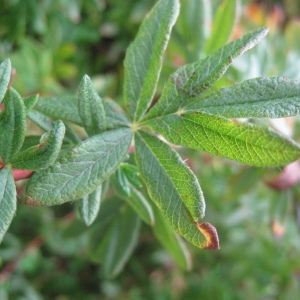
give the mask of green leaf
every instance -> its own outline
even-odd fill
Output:
[[[8,88],[9,83],[11,75],[11,63],[9,59],[7,59],[0,64],[0,103],[1,103],[3,99]]]
[[[128,180],[123,171],[119,167],[116,171],[112,179],[113,179],[112,182],[116,191],[120,196],[125,197],[130,196],[131,193],[129,184]]]
[[[223,75],[234,59],[257,44],[267,33],[268,29],[262,29],[257,31],[247,34],[240,39],[232,42],[228,44],[219,50],[208,56],[204,59],[192,64],[189,64],[180,68],[171,76],[166,85],[158,102],[149,112],[144,119],[147,120],[163,115],[170,114],[182,109],[186,106],[197,96],[198,96],[208,89]]]
[[[78,97],[75,95],[68,95],[70,96],[52,97],[39,97],[39,100],[35,106],[35,110],[44,114],[53,119],[61,119],[69,121],[80,126],[83,126],[82,121],[79,115],[78,110]]]
[[[11,89],[7,91],[4,100],[5,109],[0,114],[0,155],[5,163],[9,163],[12,158],[18,153],[22,146],[24,139],[25,132],[26,128],[26,120],[25,107],[22,99],[18,93],[15,90]]]
[[[174,150],[154,136],[151,136],[143,132],[140,132],[135,135],[135,157],[139,170],[148,190],[150,196],[160,209],[167,220],[175,231],[179,233],[196,246],[201,247],[207,247],[207,240],[205,236],[201,234],[197,227],[198,221],[204,217],[205,205],[204,199],[197,178]]]
[[[41,138],[39,145],[34,146],[29,148],[15,156],[11,163],[12,168],[18,169],[29,170],[38,170],[46,168],[52,164],[53,164],[57,157],[60,152],[64,136],[65,131],[65,127],[62,121],[56,121],[53,125],[53,129],[49,132],[43,135]]]
[[[162,65],[163,54],[166,48],[170,35],[171,30],[175,22],[179,12],[179,0],[160,0],[155,6],[143,22],[136,38],[127,51],[124,63],[125,67],[124,74],[124,98],[130,113],[134,120],[139,120],[146,111],[150,105],[155,92]]]
[[[154,225],[155,221],[155,220],[152,208],[145,197],[143,195],[140,191],[135,188],[136,187],[131,186],[131,195],[128,197],[126,199],[129,204],[142,219],[144,222],[152,226]]]
[[[91,81],[89,77],[85,75],[82,80],[79,87],[78,102],[78,111],[84,126],[88,134],[91,136],[99,133],[105,131],[106,127],[106,120],[105,113],[103,105],[102,100],[95,90]]]
[[[25,107],[26,115],[29,111],[33,110],[32,109],[36,104],[38,100],[39,96],[40,95],[34,94],[36,95],[33,95],[23,98],[24,103]]]
[[[126,163],[122,163],[120,166],[122,170],[126,176],[128,180],[133,186],[138,187],[142,187],[142,185],[139,179],[139,175],[137,167],[133,165]]]
[[[153,231],[156,237],[159,241],[166,249],[171,255],[181,268],[186,270],[190,270],[192,266],[191,256],[185,244],[182,240],[178,234],[173,231],[169,224],[155,205],[151,205],[154,213],[155,219],[155,224],[153,228]]]
[[[269,128],[248,123],[239,123],[220,117],[200,112],[188,113],[180,115],[176,114],[165,116],[151,121],[147,124],[165,137],[170,142],[174,144],[185,146],[210,153],[210,154],[227,158],[246,164],[262,167],[279,166],[285,165],[299,158],[300,154],[300,146],[293,141]]]
[[[94,191],[89,194],[84,196],[83,198],[76,201],[76,206],[78,214],[81,220],[83,220],[86,225],[88,226],[92,224],[96,218],[98,214],[100,207],[101,199],[102,187],[100,184]]]
[[[50,131],[52,128],[52,124],[51,126],[52,121],[49,117],[38,111],[34,110],[30,110],[27,114],[27,116],[32,122],[45,131]]]
[[[36,110],[44,114],[53,119],[61,119],[69,121],[80,126],[84,126],[78,112],[78,96],[63,96],[61,97],[40,97],[39,100],[35,106],[35,110]],[[114,102],[110,100],[104,100],[103,103],[106,116],[106,130],[109,130],[118,128],[128,126],[129,123],[122,109]]]
[[[128,260],[134,249],[137,242],[139,232],[141,223],[139,218],[133,210],[127,205],[121,207],[121,209],[114,219],[109,228],[103,237],[100,250],[102,265],[104,276],[110,278],[114,277],[120,273]]]
[[[112,174],[125,157],[130,145],[132,137],[132,131],[128,128],[122,128],[114,130],[108,131],[90,138],[82,142],[72,149],[64,154],[55,164],[44,170],[35,173],[31,178],[27,187],[26,204],[35,205],[54,205],[61,204],[65,202],[78,199],[91,192]]]
[[[207,41],[205,48],[205,53],[210,53],[220,48],[227,43],[231,35],[235,22],[237,5],[236,0],[224,0],[218,8],[214,20],[213,25],[213,29]]]
[[[0,242],[2,241],[5,234],[8,229],[11,222],[15,214],[16,210],[16,188],[14,183],[14,179],[12,173],[10,169],[5,167],[0,170]]]
[[[172,37],[177,38],[181,47],[184,51],[184,57],[186,62],[193,62],[199,59],[200,54],[204,45],[205,40],[209,33],[211,25],[211,2],[206,0],[190,0],[188,1],[182,1],[181,4],[180,13],[173,32],[172,33]]]
[[[291,81],[285,78],[271,77],[261,77],[247,80],[241,83],[224,88],[205,98],[192,103],[184,109],[188,111],[201,111],[206,113],[213,114],[230,118],[246,118],[250,117],[261,118],[279,118],[300,115],[300,83],[297,81]]]

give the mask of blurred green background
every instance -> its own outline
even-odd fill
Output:
[[[217,227],[221,246],[221,251],[204,251],[187,244],[193,265],[192,270],[182,270],[155,238],[150,228],[143,224],[138,243],[132,256],[120,275],[110,279],[104,278],[101,266],[88,258],[87,251],[87,239],[84,226],[74,219],[74,202],[56,207],[27,207],[22,204],[23,183],[18,184],[19,199],[17,214],[0,248],[0,299],[53,299],[58,300],[81,299],[124,299],[139,300],[198,299],[231,300],[236,299],[289,300],[300,299],[300,189],[298,181],[291,181],[289,176],[300,172],[296,163],[276,181],[271,180],[283,170],[253,168],[185,149],[179,149],[181,154],[197,175],[205,195],[207,206],[206,219]],[[126,49],[135,36],[140,24],[151,7],[155,4],[156,0],[2,0],[0,11],[0,61],[10,57],[14,69],[12,86],[23,96],[39,93],[43,95],[62,95],[75,92],[80,80],[85,73],[90,75],[100,95],[122,102],[123,61]],[[259,76],[281,76],[300,80],[300,4],[298,0],[262,1],[238,1],[237,15],[230,39],[234,39],[249,31],[265,26],[270,28],[270,33],[264,41],[235,61],[233,65],[217,84],[215,88]],[[181,65],[203,57],[208,52],[206,43],[216,20],[216,13],[223,1],[182,0],[181,14],[172,34],[165,58],[158,94],[169,74]],[[300,125],[299,118],[271,121],[261,121],[287,134],[300,142]],[[201,9],[199,16],[189,18],[191,4],[198,1]]]

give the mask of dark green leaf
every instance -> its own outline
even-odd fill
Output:
[[[223,0],[216,13],[213,24],[213,29],[207,41],[205,48],[205,52],[209,54],[210,53],[220,48],[226,44],[230,37],[235,23],[237,6],[236,0]]]
[[[15,214],[16,210],[16,188],[14,183],[14,179],[12,173],[10,169],[5,167],[0,170],[0,242],[2,241],[5,234],[8,229],[11,222]]]
[[[234,59],[257,44],[267,33],[268,29],[262,29],[248,34],[239,39],[228,44],[219,50],[208,56],[204,59],[194,63],[179,68],[169,79],[158,102],[149,112],[145,118],[147,120],[160,116],[181,111],[186,106],[197,96],[198,96],[208,89],[223,75]]]
[[[27,187],[26,203],[33,205],[54,205],[63,203],[69,201],[78,199],[91,192],[112,174],[125,157],[130,145],[132,137],[132,131],[128,128],[121,128],[114,130],[108,131],[90,138],[84,141],[63,155],[55,164],[44,170],[35,173],[31,179]]]
[[[287,164],[299,158],[300,154],[300,146],[291,140],[279,133],[266,127],[256,125],[248,123],[239,123],[220,117],[203,113],[197,112],[195,113],[189,113],[180,115],[176,114],[165,116],[151,121],[147,124],[156,130],[160,133],[170,142],[174,144],[180,145],[207,152],[213,155],[219,156],[235,160],[239,162],[255,166],[263,167],[272,166],[279,166]]]
[[[161,0],[156,5],[151,12],[145,19],[141,26],[136,38],[127,51],[124,63],[125,67],[124,74],[124,98],[133,119],[138,121],[148,108],[154,95],[159,77],[162,65],[163,54],[167,45],[170,35],[171,30],[177,18],[179,10],[179,0]]]
[[[9,59],[7,59],[0,64],[0,103],[1,103],[4,97],[8,87],[10,79],[11,73],[11,63]]]
[[[31,170],[38,170],[46,168],[54,163],[60,151],[62,144],[64,136],[65,131],[65,127],[62,121],[57,121],[53,123],[53,129],[49,132],[43,135],[38,145],[29,148],[15,156],[15,157],[11,162],[12,167],[16,169]]]
[[[95,90],[91,81],[89,77],[85,75],[82,80],[79,87],[78,102],[78,109],[83,125],[90,136],[103,132],[106,128],[106,120],[105,113],[103,105],[102,100]]]
[[[200,111],[230,118],[246,118],[250,117],[261,118],[278,118],[298,115],[300,112],[300,83],[297,81],[293,81],[283,78],[261,77],[263,78],[254,78],[232,86],[221,89],[207,98],[201,99],[189,105],[185,108],[188,111]]]
[[[15,90],[11,89],[7,91],[4,100],[5,109],[0,114],[0,155],[5,163],[9,163],[12,158],[18,153],[22,146],[24,139],[25,132],[26,128],[26,119],[25,107],[23,101],[18,93]]]
[[[97,217],[100,207],[101,199],[102,187],[100,184],[94,191],[89,194],[84,196],[83,198],[76,201],[76,206],[80,219],[82,219],[87,226],[91,225]]]
[[[204,199],[197,178],[174,150],[156,137],[140,132],[135,135],[135,156],[138,168],[147,187],[150,196],[160,209],[166,219],[174,230],[182,235],[193,244],[199,247],[208,247],[208,242],[206,236],[202,235],[197,227],[198,221],[204,217],[205,205]]]

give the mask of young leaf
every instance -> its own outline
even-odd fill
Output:
[[[223,75],[234,59],[257,44],[262,38],[264,38],[268,31],[267,29],[262,29],[257,31],[247,34],[240,39],[232,42],[228,44],[219,50],[208,56],[204,59],[192,64],[189,64],[180,68],[171,76],[166,85],[158,102],[149,112],[144,119],[147,120],[163,115],[167,115],[185,107],[192,101],[194,97],[198,96],[208,89]]]
[[[0,103],[1,103],[4,97],[8,87],[11,75],[11,63],[9,59],[7,59],[0,64]]]
[[[130,196],[131,192],[129,184],[129,182],[123,171],[119,167],[114,174],[112,182],[116,191],[121,197],[125,197]]]
[[[159,77],[162,65],[163,54],[166,48],[170,35],[171,30],[177,18],[179,10],[179,0],[160,0],[143,22],[136,38],[127,51],[124,63],[125,68],[124,72],[124,98],[129,110],[130,114],[133,119],[138,121],[148,108],[154,95]]]
[[[16,211],[16,188],[14,183],[14,179],[12,173],[10,169],[5,167],[0,170],[0,244],[6,232],[7,231]]]
[[[0,156],[5,163],[9,163],[12,158],[18,153],[22,146],[24,139],[26,126],[25,113],[25,107],[22,99],[18,93],[15,90],[11,89],[7,91],[4,100],[5,109],[0,114]]]
[[[223,0],[216,13],[213,24],[213,29],[207,42],[205,48],[205,52],[209,54],[210,53],[217,50],[221,47],[226,44],[230,37],[232,32],[236,17],[237,1],[235,0]]]
[[[140,191],[135,188],[136,187],[131,186],[131,193],[130,197],[125,198],[129,204],[141,218],[144,222],[152,226],[154,225],[155,221],[155,220],[152,208],[146,199]]]
[[[171,255],[178,264],[182,268],[186,270],[190,270],[192,265],[191,257],[189,252],[185,244],[182,240],[180,236],[172,230],[169,224],[156,206],[152,204],[151,206],[153,210],[155,218],[155,223],[153,229],[154,234],[159,241],[166,249]]]
[[[116,216],[108,230],[106,231],[101,243],[100,249],[99,250],[101,254],[101,260],[103,264],[103,272],[105,277],[111,278],[116,276],[123,268],[125,264],[128,260],[134,249],[137,242],[139,232],[141,223],[139,218],[133,210],[127,205],[120,208],[122,208]]]
[[[28,114],[28,112],[32,110],[32,109],[36,104],[38,100],[39,95],[35,94],[36,95],[33,95],[23,98],[24,103],[25,107],[26,114]]]
[[[95,90],[91,81],[89,77],[85,75],[82,80],[79,87],[78,102],[78,109],[80,117],[85,128],[87,132],[90,136],[103,132],[106,128],[106,120],[105,113],[103,105],[102,100]]]
[[[300,115],[300,83],[297,81],[291,81],[285,78],[271,77],[258,78],[250,79],[238,84],[223,88],[211,95],[203,99],[199,99],[186,107],[185,110],[190,111],[200,111],[229,118],[246,118],[250,117],[259,118],[279,118]]]
[[[13,169],[32,170],[38,170],[46,168],[54,163],[60,151],[64,136],[65,131],[65,127],[62,121],[59,120],[53,123],[53,129],[49,132],[43,135],[40,141],[39,145],[34,146],[29,148],[15,156],[10,163]]]
[[[148,190],[150,196],[160,209],[167,220],[175,231],[179,233],[196,246],[204,248],[211,246],[207,242],[207,238],[201,234],[197,227],[198,221],[204,217],[205,204],[201,190],[197,179],[190,169],[184,163],[176,152],[166,144],[154,136],[151,136],[143,132],[135,134],[135,157],[139,170]]]
[[[79,216],[84,222],[87,226],[91,225],[93,223],[97,216],[100,208],[101,198],[102,189],[102,185],[99,185],[94,191],[89,194],[84,196],[83,198],[76,201],[76,206]]]
[[[64,154],[57,162],[48,168],[35,173],[31,178],[27,187],[26,204],[35,205],[52,205],[61,204],[65,202],[78,199],[91,192],[112,174],[125,157],[130,145],[132,137],[132,131],[128,128],[121,128],[115,130],[107,131],[101,134],[92,137],[82,142],[72,149]]]
[[[219,156],[235,160],[242,163],[260,167],[281,166],[289,163],[300,157],[300,146],[291,140],[288,140],[285,136],[266,127],[256,125],[249,123],[239,123],[220,117],[200,112],[195,113],[175,114],[166,116],[150,121],[148,125],[164,136],[170,142],[174,144],[180,145],[207,152],[213,155]]]

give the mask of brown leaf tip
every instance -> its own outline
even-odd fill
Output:
[[[220,249],[219,240],[216,228],[212,225],[209,223],[205,222],[201,224],[196,223],[197,226],[200,231],[205,237],[207,241],[203,248],[205,249],[212,250],[218,250]]]
[[[25,198],[25,203],[26,205],[37,206],[42,206],[39,201],[29,198],[27,198],[26,200]]]

